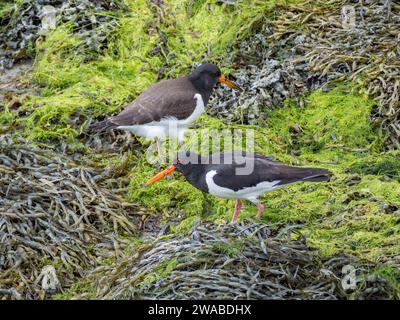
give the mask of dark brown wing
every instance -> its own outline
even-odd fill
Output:
[[[219,153],[215,153],[208,156],[209,160],[208,161],[203,163],[211,163],[209,164],[218,163],[216,164],[223,163],[231,163],[234,161],[239,164],[249,160],[252,159],[259,159],[269,161],[275,163],[282,163],[276,160],[271,156],[262,155],[254,153],[250,153],[246,151],[234,150],[226,150],[224,151]]]
[[[236,169],[245,166],[241,164],[236,163],[216,166],[217,174],[213,177],[214,181],[217,185],[237,191],[244,188],[256,186],[259,183],[267,181],[280,181],[277,185],[284,185],[299,181],[303,181],[316,182],[329,180],[330,173],[327,169],[294,167],[275,162],[270,160],[264,156],[256,155],[253,157],[247,157],[245,161],[253,161],[254,167],[250,174],[244,175],[237,175]]]
[[[184,119],[190,116],[196,108],[196,100],[194,96],[197,92],[187,77],[183,77],[177,79],[161,81],[147,89],[119,114],[108,119],[108,121],[117,126],[124,126],[145,124],[154,121],[158,121],[163,118],[172,117],[179,119]]]

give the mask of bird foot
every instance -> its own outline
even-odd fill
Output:
[[[263,211],[264,213],[265,206],[262,204],[261,203],[257,204],[257,206],[258,212],[256,217],[258,218],[256,219],[261,219],[262,217]]]
[[[232,221],[233,223],[237,223],[238,216],[241,209],[241,204],[240,200],[236,200],[235,209],[232,217]]]

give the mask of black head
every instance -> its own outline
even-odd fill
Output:
[[[193,152],[179,152],[178,156],[173,165],[177,171],[183,174],[188,182],[189,182],[194,186],[204,192],[208,192],[208,188],[204,181],[205,168],[207,161],[205,161],[205,158]]]
[[[160,172],[146,182],[147,186],[159,180],[172,173],[176,170],[180,172],[185,176],[187,180],[192,183],[200,176],[204,169],[204,161],[201,156],[193,152],[180,152],[177,156],[175,162],[166,169]]]
[[[189,173],[197,168],[199,168],[204,161],[203,161],[201,156],[193,152],[185,151],[183,151],[178,153],[177,157],[173,164],[176,168],[176,170],[180,172],[186,176]]]
[[[208,187],[206,183],[205,176],[207,172],[207,169],[210,164],[210,156],[203,157],[193,152],[188,151],[184,151],[178,153],[176,158],[174,162],[167,168],[154,176],[146,182],[147,186],[155,182],[176,171],[177,171],[184,175],[187,181],[197,188],[204,192],[208,192]]]
[[[221,72],[218,66],[214,64],[210,63],[206,63],[201,65],[191,74],[195,73],[199,73],[208,74],[215,76],[217,79],[220,75],[221,77]]]
[[[207,91],[211,91],[212,89],[218,81],[221,76],[221,71],[217,65],[209,63],[205,63],[207,64],[203,64],[193,71],[189,78],[196,88],[201,92]]]

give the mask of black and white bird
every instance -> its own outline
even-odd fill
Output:
[[[260,202],[259,197],[266,193],[296,182],[317,182],[330,180],[330,174],[329,170],[318,168],[294,167],[273,160],[267,156],[239,151],[225,151],[227,152],[212,154],[207,157],[203,157],[192,152],[188,153],[179,153],[176,161],[166,169],[159,173],[148,181],[147,185],[151,184],[161,179],[175,171],[181,172],[185,177],[193,186],[202,191],[218,197],[230,199],[236,199],[235,209],[233,214],[232,221],[236,223],[241,207],[241,200],[248,200],[257,206],[258,210],[257,218],[261,218],[264,210],[264,205]]]
[[[217,82],[224,83],[232,88],[239,89],[238,85],[226,79],[221,73],[220,69],[214,64],[207,63],[200,66],[192,72],[189,76],[185,76],[175,79],[165,80],[157,83],[147,89],[125,108],[122,112],[115,116],[110,117],[105,120],[92,125],[93,129],[99,131],[109,129],[119,129],[131,131],[135,134],[148,139],[155,139],[160,150],[160,140],[168,136],[178,140],[181,144],[183,142],[185,129],[199,117],[203,113],[212,93],[213,89]]]

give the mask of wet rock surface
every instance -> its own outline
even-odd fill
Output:
[[[22,61],[14,65],[12,69],[7,69],[1,72],[0,73],[0,104],[8,94],[18,94],[25,91],[26,88],[21,88],[24,86],[17,80],[31,70],[33,64],[29,61]]]

